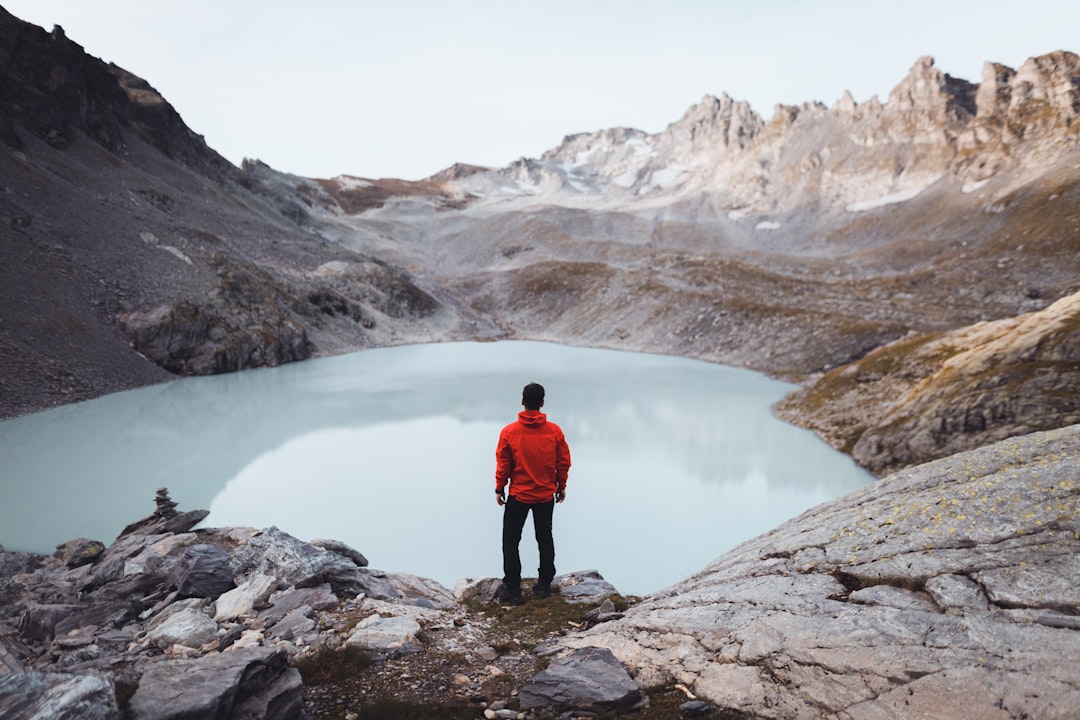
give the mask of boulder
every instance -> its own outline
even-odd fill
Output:
[[[254,536],[245,544],[236,549],[232,557],[234,571],[237,576],[247,576],[257,574],[274,575],[282,586],[309,587],[327,583],[337,592],[352,594],[364,591],[359,576],[360,568],[351,560],[336,553],[312,546],[274,527],[270,527]]]
[[[604,713],[632,708],[643,699],[642,691],[608,648],[584,647],[576,650],[566,657],[555,660],[547,669],[530,679],[520,693],[521,707],[526,710],[552,707],[562,709]]]
[[[161,533],[159,534],[137,534],[120,537],[109,546],[102,557],[100,565],[104,566],[118,560],[123,561],[123,576],[129,576],[150,573],[166,577],[185,550],[198,541],[198,536],[193,533]]]
[[[166,586],[177,591],[181,597],[215,598],[235,586],[229,555],[226,551],[214,545],[198,544],[187,548],[166,579]]]
[[[558,586],[560,595],[566,602],[577,603],[600,603],[604,598],[618,594],[616,588],[606,581],[597,570],[584,570],[554,577],[553,585]]]
[[[54,634],[58,637],[65,635],[78,628],[90,626],[105,627],[119,627],[137,615],[138,604],[129,598],[122,600],[99,600],[93,604],[58,620],[54,628]]]
[[[310,545],[324,549],[350,559],[359,567],[367,567],[369,563],[366,557],[361,553],[345,543],[336,540],[328,539],[314,539],[308,542]]]
[[[22,617],[19,624],[19,632],[26,641],[37,641],[48,640],[53,637],[57,623],[70,616],[85,610],[85,606],[72,604],[37,604],[28,608]]]
[[[258,612],[258,616],[266,621],[267,625],[273,625],[295,609],[306,606],[317,611],[332,610],[339,604],[339,600],[328,584],[312,588],[292,588],[274,593],[269,597],[270,607]]]
[[[214,619],[219,622],[236,619],[241,616],[252,615],[256,605],[263,603],[277,587],[278,583],[277,578],[267,575],[255,574],[239,586],[221,595],[216,602],[216,610]]]
[[[371,615],[358,624],[346,642],[348,644],[383,653],[393,656],[420,651],[422,649],[417,636],[421,629],[419,623],[411,617],[382,617],[378,615]]]
[[[54,556],[59,559],[68,567],[73,568],[92,563],[102,555],[106,548],[102,542],[83,538],[76,538],[57,546]]]
[[[145,670],[129,705],[130,720],[186,720],[190,718],[259,718],[263,720],[297,720],[301,717],[303,692],[299,670],[288,667],[286,651],[276,648],[250,648],[233,652],[213,654],[191,660],[174,660],[158,662]]]
[[[0,549],[0,578],[8,578],[20,574],[28,573],[32,572],[41,566],[42,562],[42,558],[31,553],[21,552],[5,552]]]
[[[15,674],[0,674],[0,718],[7,720],[45,720],[49,719],[94,720],[119,720],[120,716],[112,680],[108,677],[100,677],[93,675],[79,675],[31,672]]]
[[[160,648],[168,648],[174,645],[181,645],[186,647],[197,648],[215,639],[218,635],[219,628],[216,622],[209,617],[202,610],[194,608],[185,608],[173,614],[160,624],[148,631],[147,636],[151,643]]]
[[[623,613],[618,612],[613,601],[609,598],[604,600],[601,605],[587,612],[582,615],[582,620],[591,625],[593,625],[618,619],[624,617]]]
[[[478,579],[466,578],[455,585],[453,592],[455,599],[459,602],[465,602],[469,600],[476,600],[483,603],[493,602],[501,585],[501,580],[497,578],[488,578]]]
[[[302,606],[290,612],[272,626],[269,636],[272,640],[282,640],[291,642],[295,644],[306,644],[306,642],[296,642],[299,640],[303,640],[316,629],[317,624],[310,616],[314,613],[313,609],[307,606]]]
[[[407,601],[418,606],[449,608],[455,604],[453,593],[435,580],[407,573],[383,573],[365,568],[360,571],[360,578],[368,597]],[[381,590],[381,594],[375,594],[374,590]],[[378,584],[370,582],[377,579]]]

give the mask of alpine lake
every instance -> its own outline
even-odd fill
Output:
[[[554,527],[558,573],[596,569],[624,595],[654,593],[697,572],[729,549],[874,478],[809,432],[778,421],[769,408],[795,387],[754,372],[681,358],[529,342],[508,341],[401,346],[218,376],[192,378],[121,393],[0,422],[0,544],[8,551],[52,552],[57,544],[79,536],[110,543],[127,523],[152,513],[156,489],[166,486],[181,510],[210,509],[204,526],[276,527],[301,539],[330,538],[350,544],[369,559],[371,568],[430,577],[451,588],[460,579],[501,576],[501,512],[494,495],[495,446],[501,427],[516,419],[523,385],[535,380],[548,390],[544,412],[565,431],[572,458],[566,501],[555,508]],[[534,576],[538,561],[530,520],[520,542],[524,575]]]

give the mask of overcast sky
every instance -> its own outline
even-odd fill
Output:
[[[89,53],[146,78],[211,146],[237,165],[244,157],[259,158],[276,169],[310,177],[355,176],[421,179],[457,162],[500,167],[522,156],[535,158],[570,134],[622,126],[658,133],[706,95],[727,93],[769,118],[776,103],[795,104],[817,99],[831,106],[848,88],[859,103],[877,94],[883,101],[921,55],[931,55],[948,74],[978,82],[984,60],[1016,67],[1030,57],[1061,49],[1080,52],[1080,3],[1076,0],[911,0],[883,3],[866,0],[661,0],[551,0],[527,2],[475,0],[0,0],[8,12],[50,30],[57,23]]]

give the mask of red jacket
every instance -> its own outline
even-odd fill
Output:
[[[548,422],[545,414],[537,410],[524,410],[518,413],[518,421],[502,428],[496,452],[497,465],[495,474],[496,490],[501,493],[509,483],[509,495],[522,503],[532,504],[551,501],[556,492],[564,491],[571,462],[569,449],[561,428],[554,423]]]

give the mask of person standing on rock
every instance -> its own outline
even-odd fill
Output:
[[[519,544],[526,519],[531,510],[539,555],[538,581],[532,588],[533,597],[550,597],[551,583],[555,574],[552,522],[554,505],[565,501],[568,472],[571,464],[569,448],[561,428],[540,411],[544,404],[545,389],[536,382],[524,386],[522,397],[523,410],[519,412],[517,421],[501,429],[496,452],[496,470],[495,475],[497,502],[504,509],[502,530],[503,578],[498,597],[502,601],[518,604],[522,602]]]

